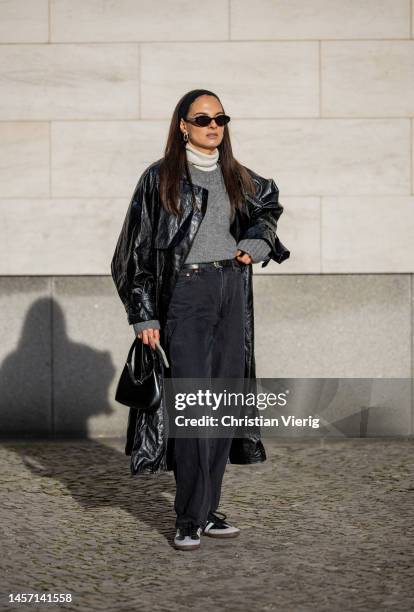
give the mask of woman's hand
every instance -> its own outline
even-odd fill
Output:
[[[252,260],[249,254],[245,252],[238,249],[235,257],[238,261],[243,263],[245,264],[249,264],[253,261]]]
[[[148,328],[137,334],[137,337],[142,340],[144,344],[149,344],[154,351],[156,347],[156,341],[160,341],[160,330],[157,328]]]

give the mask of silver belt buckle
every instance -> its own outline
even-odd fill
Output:
[[[218,262],[220,261],[213,261],[213,265],[217,268],[222,268],[223,266]]]

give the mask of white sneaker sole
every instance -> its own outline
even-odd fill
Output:
[[[233,538],[239,536],[240,532],[240,530],[233,532],[212,532],[211,530],[202,534],[206,535],[205,536],[223,539],[226,538]]]

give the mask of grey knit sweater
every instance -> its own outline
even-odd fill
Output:
[[[247,239],[236,242],[230,231],[230,216],[231,210],[229,198],[226,190],[220,166],[218,165],[212,170],[201,169],[189,162],[191,178],[194,184],[204,187],[208,190],[208,203],[205,215],[185,260],[185,263],[193,263],[235,258],[237,249],[247,252],[252,257],[252,263],[257,263],[263,260],[269,252],[270,248],[266,241],[259,239]],[[133,324],[135,335],[147,328],[160,328],[159,320],[149,320]]]

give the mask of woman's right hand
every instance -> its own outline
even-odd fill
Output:
[[[144,344],[149,344],[154,351],[156,348],[156,342],[160,340],[160,330],[157,328],[149,328],[144,330],[137,334],[137,337],[142,340]]]

